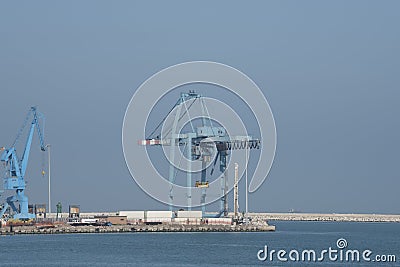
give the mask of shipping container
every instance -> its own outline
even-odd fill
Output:
[[[173,216],[173,212],[171,211],[145,211],[144,214],[145,215],[144,222],[147,223],[171,223],[172,218]]]
[[[126,216],[128,220],[144,220],[145,212],[143,211],[120,211],[118,212],[119,216]]]
[[[173,212],[171,211],[145,211],[145,219],[154,218],[166,218],[171,219],[173,216]]]
[[[177,211],[177,217],[180,218],[202,218],[202,211]]]
[[[179,224],[194,225],[200,225],[202,223],[202,219],[198,218],[174,218],[173,221],[173,223]]]
[[[206,224],[215,225],[231,225],[232,223],[232,218],[208,218],[204,220]]]

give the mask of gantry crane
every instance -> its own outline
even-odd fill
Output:
[[[39,123],[39,119],[43,119],[43,115],[39,113],[35,107],[31,107],[22,127],[21,127],[13,144],[9,149],[4,149],[0,159],[4,163],[6,170],[4,180],[4,190],[15,190],[15,195],[8,197],[0,213],[0,218],[2,218],[9,206],[14,213],[13,219],[20,219],[24,220],[28,219],[32,219],[36,216],[28,211],[28,198],[24,193],[26,186],[25,176],[34,132],[36,127],[39,139],[41,151],[45,151],[45,148],[43,136],[43,131],[40,127]],[[22,157],[21,159],[17,156],[16,146],[30,118],[32,118],[30,128]],[[19,202],[19,207],[15,204]]]
[[[184,146],[185,157],[191,161],[197,160],[201,160],[202,164],[201,175],[200,181],[196,181],[195,188],[201,189],[201,197],[200,201],[203,213],[205,215],[206,191],[209,186],[207,179],[207,166],[216,147],[217,153],[210,175],[212,175],[219,159],[219,169],[222,174],[221,179],[221,208],[218,217],[222,215],[226,216],[228,212],[227,191],[228,191],[227,180],[227,159],[230,150],[260,148],[260,139],[254,139],[250,136],[240,136],[236,137],[228,136],[224,127],[214,126],[207,108],[201,95],[189,90],[189,93],[181,93],[180,97],[176,103],[154,130],[148,135],[146,139],[137,141],[139,145],[147,145],[170,146],[170,151],[169,180],[170,184],[169,197],[169,206],[171,211],[173,207],[173,189],[177,171],[174,165],[175,149],[178,146]],[[202,122],[201,126],[195,128],[190,121],[191,132],[181,133],[178,130],[178,123],[186,114],[189,115],[189,110],[196,101],[200,103],[202,114],[201,118]],[[190,163],[186,171],[187,203],[187,209],[191,211],[192,201],[192,173]],[[158,132],[161,126],[173,110],[176,110],[172,126],[163,133]]]

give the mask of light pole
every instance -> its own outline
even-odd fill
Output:
[[[248,155],[248,144],[247,145],[245,150],[246,154],[245,159],[246,163],[245,168],[245,179],[246,187],[245,197],[246,207],[245,205],[246,218],[248,215]],[[248,140],[247,138],[247,144],[248,142]]]
[[[49,216],[51,212],[51,145],[49,144],[47,144],[46,147],[48,150],[48,206]]]

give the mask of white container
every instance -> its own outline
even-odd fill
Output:
[[[177,217],[180,218],[202,218],[202,211],[177,211]]]
[[[145,211],[145,219],[154,218],[166,218],[171,219],[173,216],[173,212],[171,211]]]
[[[119,216],[127,216],[127,220],[144,220],[145,211],[119,211]]]

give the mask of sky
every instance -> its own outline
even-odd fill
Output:
[[[66,212],[68,205],[79,204],[82,211],[156,210],[168,208],[144,193],[133,180],[125,164],[121,142],[122,125],[125,111],[136,89],[153,74],[171,65],[194,60],[207,60],[227,64],[247,74],[262,90],[273,112],[277,130],[277,147],[275,160],[268,178],[260,188],[249,196],[249,211],[270,212],[286,212],[292,209],[304,212],[400,213],[398,193],[400,182],[398,170],[400,145],[400,104],[400,54],[399,1],[254,1],[250,2],[212,1],[191,2],[183,1],[0,1],[0,146],[10,147],[30,106],[35,105],[46,117],[45,142],[52,145],[52,211],[59,200]],[[41,157],[36,135],[27,176],[28,186],[26,192],[31,203],[47,203],[47,180],[40,175]],[[243,207],[243,183],[241,183],[241,207]]]

